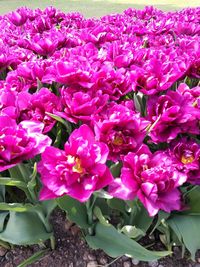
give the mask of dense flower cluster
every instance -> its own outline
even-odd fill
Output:
[[[107,186],[110,194],[119,198],[132,200],[137,197],[143,204],[152,217],[161,209],[165,211],[180,210],[183,206],[180,186],[187,184],[200,185],[200,88],[199,84],[200,72],[200,8],[189,9],[167,13],[149,6],[142,10],[128,9],[122,14],[107,15],[99,19],[87,19],[78,13],[65,14],[52,7],[46,8],[43,12],[39,9],[33,10],[23,7],[0,18],[0,168],[2,172],[41,153],[41,161],[37,164],[43,186],[40,196],[42,200],[61,196],[67,194],[81,201],[86,201],[96,191]],[[113,177],[108,167],[119,161],[122,165],[120,177]],[[63,120],[68,129],[63,129]]]

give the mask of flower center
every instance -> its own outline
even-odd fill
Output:
[[[76,164],[74,165],[72,169],[74,171],[72,172],[83,173],[84,170],[81,165],[81,160],[79,158],[75,158],[75,160]]]
[[[115,136],[113,141],[112,142],[113,144],[117,146],[121,146],[124,142],[122,137],[120,136]]]
[[[192,105],[193,107],[197,107],[198,106],[198,102],[199,101],[195,100]]]
[[[185,164],[192,163],[194,160],[194,156],[192,155],[182,155],[181,160],[182,163]]]
[[[148,164],[147,166],[146,164],[142,166],[143,170],[144,171],[149,169],[148,166]]]
[[[84,172],[84,170],[81,165],[81,160],[77,157],[73,157],[75,156],[68,155],[67,158],[67,162],[72,165],[73,165],[72,170],[73,172],[80,173],[80,174]]]

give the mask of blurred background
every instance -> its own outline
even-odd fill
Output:
[[[140,9],[147,5],[153,5],[160,9],[168,11],[173,10],[177,10],[186,7],[190,6],[191,7],[200,6],[200,0],[185,1],[183,0],[81,0],[22,0],[0,0],[0,13],[1,15],[13,10],[14,10],[18,7],[25,6],[29,7],[33,9],[35,8],[39,8],[43,9],[48,6],[52,5],[65,12],[77,11],[81,13],[87,17],[99,17],[107,14],[114,13],[118,13],[130,7],[132,7]]]

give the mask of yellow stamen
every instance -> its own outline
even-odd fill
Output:
[[[74,171],[72,172],[83,173],[84,170],[83,169],[81,165],[81,160],[78,158],[75,159],[76,164],[74,165],[72,169]]]
[[[116,136],[113,141],[112,143],[115,145],[120,146],[124,143],[123,140],[123,138],[119,136]]]
[[[194,161],[194,157],[193,156],[185,157],[184,154],[181,158],[181,162],[184,164],[192,163]]]
[[[192,105],[193,107],[197,107],[198,103],[197,101],[198,100],[194,101]]]

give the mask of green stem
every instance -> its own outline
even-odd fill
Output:
[[[87,212],[88,218],[88,222],[90,226],[88,229],[88,231],[89,235],[93,235],[94,230],[92,224],[93,226],[93,208],[95,200],[91,197],[86,203]]]
[[[51,249],[54,250],[55,250],[56,245],[55,240],[55,238],[53,234],[50,239]]]
[[[36,211],[38,214],[38,215],[43,223],[45,227],[47,232],[49,233],[52,232],[52,227],[50,223],[49,224],[49,220],[48,217],[45,216],[42,210],[37,209]],[[55,238],[53,234],[50,238],[51,249],[54,250],[56,245],[55,244]]]
[[[0,246],[4,247],[4,248],[9,250],[11,248],[7,242],[0,240]]]
[[[184,197],[190,193],[198,187],[198,185],[193,186],[190,190],[189,190],[184,193],[183,196]]]
[[[131,211],[129,220],[129,224],[132,225],[133,225],[135,213],[135,208],[131,208]]]
[[[24,181],[27,182],[29,181],[29,175],[26,168],[23,164],[18,164],[17,166],[19,170]]]
[[[36,195],[34,191],[29,188],[28,189],[27,191],[29,192],[27,192],[30,197],[32,203],[34,204],[38,203],[38,200]]]

